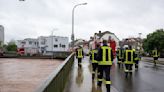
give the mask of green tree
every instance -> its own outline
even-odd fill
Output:
[[[16,45],[14,40],[10,41],[6,47],[7,51],[17,51],[17,45]]]
[[[156,48],[160,51],[164,50],[164,30],[163,29],[159,29],[155,31],[155,32],[148,34],[146,39],[144,39],[143,43],[143,47],[146,52],[152,52],[150,51]]]

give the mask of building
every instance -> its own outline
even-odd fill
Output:
[[[89,47],[90,49],[94,49],[95,48],[95,44],[98,42],[102,43],[103,40],[107,40],[108,42],[109,47],[111,44],[109,43],[113,41],[114,43],[115,41],[116,47],[117,49],[119,46],[119,40],[117,36],[113,33],[108,31],[104,31],[104,32],[99,31],[98,33],[95,33],[93,37],[90,37],[89,43]]]
[[[38,36],[38,44],[39,52],[42,53],[56,52],[61,51],[68,51],[69,45],[68,37],[54,36],[46,36],[48,37],[44,36],[40,36],[39,38]]]
[[[130,46],[134,49],[138,49],[142,51],[143,51],[142,44],[143,46],[143,39],[142,39],[138,37],[139,38],[131,37],[130,38],[126,38],[121,41],[120,42],[120,46],[122,47],[126,47]]]
[[[17,40],[16,44],[18,49],[19,51],[19,49],[23,49],[25,55],[33,55],[38,53],[39,52],[38,49],[38,40],[37,39],[27,38],[28,39],[21,40]]]
[[[4,44],[4,28],[1,24],[0,27],[0,46]]]
[[[24,49],[24,54],[29,54],[31,55],[40,53],[43,54],[52,54],[52,52],[55,52],[68,51],[68,47],[69,43],[68,41],[68,37],[52,36],[41,36],[36,39],[29,38],[22,40],[18,40],[16,43],[18,49]]]

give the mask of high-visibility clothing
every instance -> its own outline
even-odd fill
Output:
[[[157,50],[153,50],[153,57],[158,57],[158,53]]]
[[[82,58],[83,56],[82,52],[83,54],[82,50],[83,51],[80,47],[77,51],[78,55],[77,56],[78,58]]]
[[[123,50],[118,49],[120,50],[118,50],[118,55],[119,59],[122,59],[123,57],[123,52],[124,54]]]
[[[105,84],[112,84],[111,81],[105,81]]]
[[[110,47],[106,46],[102,46],[101,48],[102,52],[101,51],[102,58],[99,62],[98,64],[101,65],[112,65],[112,52],[111,54],[112,49]]]
[[[139,60],[138,61],[140,60],[140,56],[139,51],[136,51],[135,54],[135,60]]]
[[[125,60],[125,64],[133,64],[134,62],[134,51],[132,50],[126,50],[125,53],[125,57],[126,55]]]
[[[92,63],[98,63],[96,59],[96,56],[98,52],[98,50],[92,50]]]

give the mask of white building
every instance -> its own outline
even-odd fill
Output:
[[[94,36],[94,38],[93,36],[91,40],[90,38],[89,46],[90,50],[91,48],[94,49],[95,47],[95,41],[100,42],[102,42],[104,40],[108,40],[106,41],[113,40],[116,42],[116,48],[120,47],[119,46],[119,40],[117,36],[115,34],[108,31],[103,32],[99,31],[99,33],[95,33]],[[108,45],[110,45],[109,43]]]
[[[46,53],[51,52],[54,51],[52,52],[63,51],[68,51],[69,45],[68,37],[54,36],[50,36],[46,37],[42,36],[40,37],[38,37],[38,44],[39,48],[38,46],[39,50],[40,53]]]
[[[24,48],[24,51],[26,55],[28,54],[32,55],[38,53],[38,40],[37,39],[27,38],[28,39],[21,40],[17,40],[16,44],[18,49],[23,48]]]
[[[18,40],[16,43],[16,44],[19,50],[19,48],[24,48],[25,50],[25,54],[33,54],[40,53],[45,54],[54,52],[63,51],[68,51],[69,42],[68,41],[68,37],[52,36],[42,36],[38,37],[38,39],[32,39],[30,38],[22,40]]]
[[[0,45],[4,44],[4,28],[1,24],[0,27]]]

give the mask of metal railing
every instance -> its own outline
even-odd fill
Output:
[[[74,59],[74,53],[73,53],[68,57],[67,57],[63,63],[56,69],[55,70],[49,77],[48,75],[48,77],[38,88],[35,92],[63,92],[65,86],[68,78],[68,76],[72,68],[73,63]]]

